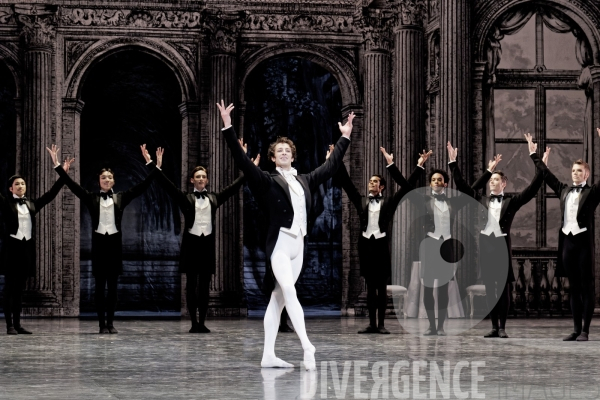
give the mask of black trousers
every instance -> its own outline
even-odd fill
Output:
[[[209,289],[211,277],[211,274],[196,271],[186,273],[187,280],[186,285],[186,298],[188,311],[193,325],[199,324],[204,325],[208,308],[209,296]],[[197,320],[197,310],[199,317]]]
[[[480,248],[480,261],[481,274],[486,290],[486,299],[487,307],[492,324],[493,329],[505,329],[508,312],[510,307],[511,291],[512,271],[509,271],[510,265],[510,260],[506,246],[506,238],[502,236],[497,237],[493,234],[489,235],[480,234],[479,238]]]
[[[361,273],[365,280],[367,288],[367,308],[369,313],[370,325],[375,326],[384,327],[385,313],[387,306],[387,284],[390,274],[391,264],[388,241],[387,237],[376,239],[373,235],[368,239],[361,235],[359,239],[359,253],[361,261]]]
[[[592,259],[591,255],[589,231],[586,231],[574,236],[571,234],[567,235],[563,235],[563,250],[561,255],[563,266],[566,269],[570,285],[570,301],[574,324],[574,331],[578,333],[583,332],[589,333],[590,326],[594,310],[594,281],[591,277]]]
[[[442,329],[447,315],[447,311],[449,300],[448,290],[449,286],[447,283],[437,287],[438,293],[438,320],[436,329],[435,314],[435,300],[433,294],[433,286],[436,278],[441,278],[445,281],[447,276],[436,276],[441,270],[441,265],[421,265],[422,271],[423,283],[422,287],[424,291],[423,299],[429,323],[429,329],[436,330]],[[433,242],[434,238],[427,238],[424,240],[431,240],[431,246],[434,250],[439,251],[443,260],[452,260],[454,257],[454,249],[450,246],[442,246],[444,240],[441,236],[434,247]],[[453,268],[444,261],[442,265],[447,266],[447,268]],[[448,275],[445,271],[443,275]]]
[[[96,274],[95,279],[95,300],[97,313],[100,327],[103,328],[107,326],[112,327],[113,325],[114,317],[117,301],[117,295],[118,275],[114,273],[108,273],[106,274]]]
[[[22,309],[22,294],[25,288],[27,277],[18,274],[9,274],[5,275],[5,283],[3,291],[3,306],[7,328],[13,327],[18,328],[21,326],[20,320],[20,316]]]

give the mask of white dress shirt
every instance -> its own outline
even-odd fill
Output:
[[[368,211],[368,223],[366,231],[362,233],[363,237],[368,238],[373,236],[377,239],[379,239],[386,236],[386,233],[381,233],[378,222],[379,220],[381,205],[381,200],[378,202],[369,200]]]
[[[580,200],[583,189],[578,190],[580,191],[575,191],[571,190],[567,195],[565,201],[565,206],[564,221],[562,229],[563,233],[567,236],[570,232],[574,235],[587,231],[586,227],[580,228],[577,219],[577,214]],[[586,185],[585,181],[583,184],[577,185],[573,184],[573,186],[581,186],[582,188]]]
[[[287,170],[277,167],[276,169],[284,178],[288,184],[290,190],[290,194],[294,215],[292,226],[288,229],[281,226],[280,231],[288,233],[294,236],[301,234],[304,236],[307,234],[307,222],[306,203],[304,191],[301,185],[296,178],[297,172],[294,168]]]
[[[193,227],[189,229],[189,233],[198,236],[207,236],[212,233],[211,206],[208,197],[204,198],[200,197],[195,199],[195,218]],[[194,192],[198,192],[196,189]]]
[[[12,233],[10,236],[18,240],[22,240],[24,237],[26,240],[30,240],[32,236],[32,225],[31,216],[27,205],[17,203],[17,208],[19,227],[16,235]],[[20,199],[18,196],[13,194],[13,198]]]
[[[435,232],[428,232],[427,235],[437,240],[439,240],[441,236],[446,240],[451,238],[450,215],[449,209],[446,201],[435,199],[433,208],[434,218]],[[432,195],[436,194],[432,189]],[[438,194],[445,194],[445,191],[442,192]]]
[[[485,228],[480,232],[489,237],[493,232],[496,237],[502,236],[506,236],[506,234],[502,232],[499,223],[501,213],[502,203],[503,200],[499,201],[491,199],[489,203],[488,210],[488,217],[487,222]],[[503,192],[499,195],[504,196]]]
[[[106,199],[100,197],[100,207],[99,224],[95,233],[112,235],[118,232],[115,221],[114,208],[114,202],[111,196]],[[102,190],[101,193],[105,193]]]

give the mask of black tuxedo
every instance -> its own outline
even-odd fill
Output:
[[[121,223],[124,210],[131,201],[142,194],[149,186],[157,174],[158,170],[154,165],[150,165],[151,172],[144,181],[123,192],[114,193],[112,197],[114,204],[114,213],[115,223],[118,233],[109,236],[115,236],[111,242],[111,248],[106,248],[99,241],[98,236],[104,236],[93,232],[92,237],[92,271],[95,277],[100,272],[123,274],[122,260]],[[90,214],[92,221],[92,228],[94,232],[97,229],[100,219],[100,201],[101,197],[99,193],[93,193],[88,191],[72,180],[65,172],[63,168],[59,166],[54,170],[64,179],[65,183],[70,189],[83,203],[87,208]],[[109,265],[105,262],[108,253],[113,262]]]
[[[17,204],[13,199],[12,192],[8,198],[0,194],[0,210],[6,229],[6,235],[4,242],[2,253],[2,261],[0,264],[0,274],[6,275],[13,274],[30,277],[35,275],[35,271],[36,249],[35,245],[36,221],[35,215],[45,206],[55,198],[65,183],[65,180],[60,178],[55,183],[50,190],[39,198],[34,200],[27,199],[25,203],[30,213],[32,228],[32,235],[31,240],[27,241],[30,249],[27,254],[15,253],[15,249],[10,243],[17,240],[8,235],[17,235],[19,226]],[[23,260],[28,261],[23,265]]]
[[[171,197],[175,199],[184,216],[185,226],[181,246],[179,269],[181,273],[185,273],[189,271],[204,272],[210,274],[214,274],[216,270],[215,249],[215,238],[214,231],[216,224],[216,210],[231,197],[237,193],[244,181],[243,174],[239,177],[229,186],[220,192],[207,192],[206,196],[210,202],[211,212],[211,221],[214,232],[207,236],[208,241],[206,251],[199,255],[197,249],[193,246],[193,242],[196,236],[188,232],[193,228],[196,215],[196,197],[193,192],[188,193],[180,190],[159,170],[157,177],[159,182],[167,191]]]
[[[3,292],[3,304],[5,319],[8,328],[22,329],[20,321],[20,316],[22,308],[22,293],[25,288],[27,278],[35,276],[36,266],[36,215],[41,209],[55,198],[65,183],[63,178],[57,180],[50,190],[39,198],[34,200],[26,199],[24,205],[28,208],[31,222],[31,240],[19,240],[10,236],[18,233],[19,225],[17,204],[11,192],[7,198],[0,194],[0,212],[6,228],[6,233],[3,243],[2,256],[0,262],[0,274],[5,275],[5,280]]]
[[[556,177],[539,158],[533,158],[537,168],[545,174],[544,178],[549,187],[559,196],[561,212],[561,225],[559,229],[559,238],[556,277],[568,277],[571,289],[570,300],[574,323],[574,329],[576,333],[587,332],[588,334],[594,310],[594,282],[595,250],[593,232],[595,210],[600,202],[600,185],[597,183],[591,186],[586,184],[581,191],[576,217],[577,222],[580,228],[587,228],[587,231],[581,233],[565,235],[562,230],[565,219],[566,198],[571,190],[571,184],[562,183]]]
[[[401,189],[397,191],[391,196],[384,197],[379,201],[380,207],[378,226],[381,233],[386,233],[386,237],[382,238],[385,242],[387,248],[390,238],[388,231],[389,226],[392,221],[398,205],[401,200],[416,184],[423,170],[423,169],[417,166],[407,181],[398,169],[395,164],[391,164],[387,169]],[[336,174],[336,178],[338,178],[350,200],[355,207],[359,215],[361,232],[366,232],[368,224],[370,198],[361,194],[353,184],[344,165],[342,165]],[[359,246],[360,268],[361,276],[365,277],[374,273],[380,275],[386,279],[390,277],[391,273],[391,264],[389,261],[389,248],[387,251],[388,255],[387,260],[388,262],[384,265],[374,265],[372,255],[361,252],[361,246]],[[361,233],[360,238],[364,238]]]
[[[268,225],[266,241],[266,257],[269,261],[279,236],[280,228],[291,228],[293,222],[294,214],[289,186],[285,178],[276,171],[270,173],[263,171],[255,165],[244,152],[239,143],[235,130],[231,127],[223,131],[224,138],[231,151],[234,160],[237,166],[244,174],[250,189],[262,210],[268,221]],[[342,137],[337,142],[333,152],[324,164],[307,174],[298,174],[296,178],[302,187],[304,192],[306,204],[306,215],[309,216],[312,203],[312,193],[323,183],[332,177],[342,163],[343,157],[350,143],[349,139]],[[273,289],[275,280],[269,262],[262,289],[270,293]],[[308,220],[308,227],[309,231],[312,221]]]
[[[536,169],[535,175],[529,186],[524,189],[521,193],[510,195],[505,195],[501,203],[501,209],[499,223],[501,231],[507,235],[503,237],[506,242],[508,253],[508,265],[506,265],[508,283],[515,281],[512,265],[512,257],[511,226],[515,216],[519,209],[533,199],[540,188],[544,180],[544,175],[540,170]],[[487,225],[489,213],[488,212],[491,196],[484,195],[479,197],[479,202],[483,206],[480,210],[480,222],[482,229]],[[460,174],[452,174],[458,190],[474,198],[478,197],[475,189],[471,188],[465,181]],[[492,271],[483,264],[481,264],[481,273],[484,280],[487,278],[486,274],[498,272]],[[538,157],[535,153],[531,155],[533,160]]]
[[[145,180],[126,191],[112,194],[115,224],[118,232],[111,235],[103,235],[95,232],[99,225],[100,219],[100,193],[93,193],[86,190],[70,178],[60,166],[54,169],[64,179],[66,184],[88,209],[92,220],[92,273],[95,279],[95,299],[101,334],[105,328],[113,330],[113,322],[117,299],[118,276],[123,273],[122,250],[122,238],[121,223],[124,210],[127,205],[147,189],[157,174],[158,169],[153,164],[149,166],[152,170]],[[105,297],[105,288],[107,288],[107,294]],[[104,318],[106,310],[106,324]]]

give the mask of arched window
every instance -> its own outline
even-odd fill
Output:
[[[535,5],[524,5],[509,10],[496,22],[488,39],[488,77],[492,88],[489,93],[488,137],[494,141],[495,152],[504,155],[500,168],[510,177],[505,192],[519,192],[529,185],[535,173],[535,168],[529,157],[523,134],[529,132],[535,137],[540,155],[547,145],[552,148],[549,167],[561,181],[569,182],[572,162],[580,158],[587,159],[590,130],[586,123],[586,115],[589,105],[584,85],[585,67],[591,64],[591,50],[585,35],[568,16],[550,7]],[[514,247],[557,247],[560,218],[559,199],[545,184],[535,199],[523,207],[513,224],[512,237]]]

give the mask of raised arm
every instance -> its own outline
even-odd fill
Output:
[[[362,196],[353,183],[344,164],[342,164],[336,172],[335,177],[341,182],[342,186],[348,197],[360,214],[362,210]]]
[[[323,164],[308,174],[306,176],[311,191],[332,177],[343,163],[343,157],[350,143],[350,137],[352,129],[352,122],[355,116],[352,111],[348,116],[347,122],[343,125],[338,122],[339,128],[342,135],[338,140],[333,150],[333,151]]]
[[[233,127],[231,124],[231,118],[230,114],[234,107],[231,103],[228,107],[225,107],[223,100],[221,100],[221,104],[217,103],[218,108],[225,127],[223,131],[223,136],[230,150],[235,163],[239,169],[243,172],[254,192],[256,190],[261,191],[265,186],[269,184],[270,178],[257,166],[253,162],[246,154],[243,149],[239,144],[237,136]]]
[[[55,170],[60,176],[59,182],[62,178],[63,184],[67,185],[72,192],[80,199],[87,200],[91,194],[91,193],[83,188],[69,177],[68,172],[71,164],[74,160],[74,158],[68,159],[70,158],[66,158],[62,168],[58,160],[58,154],[59,150],[57,146],[53,144],[50,149],[47,146],[47,151],[50,153]]]
[[[562,190],[565,185],[551,172],[547,166],[539,156],[535,152],[537,148],[537,144],[533,143],[532,140],[531,135],[527,134],[525,136],[528,142],[530,152],[532,152],[531,157],[536,167],[542,174],[544,180],[553,191],[560,197]]]
[[[449,157],[449,166],[451,170],[452,177],[458,190],[463,193],[471,197],[476,197],[478,190],[482,189],[490,178],[492,174],[490,171],[496,166],[501,159],[501,155],[497,155],[488,165],[489,169],[472,185],[469,185],[464,179],[456,161],[457,153],[457,149],[453,148],[449,141],[447,145]]]
[[[164,148],[158,147],[156,151],[157,165],[152,167],[158,171],[156,177],[157,181],[178,204],[182,208],[186,207],[189,203],[186,197],[186,192],[179,189],[164,173],[161,169],[157,168],[159,163],[162,165],[162,160],[164,152]]]

